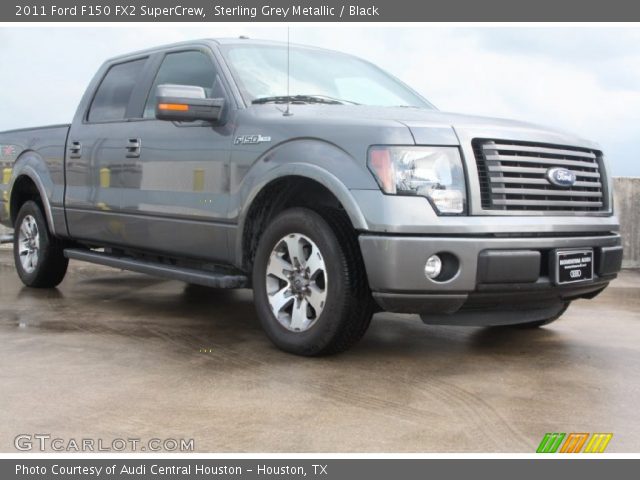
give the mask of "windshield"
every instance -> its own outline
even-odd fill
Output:
[[[298,47],[290,47],[290,68],[289,91],[287,89],[287,46],[253,45],[226,45],[221,47],[243,96],[248,103],[267,103],[259,99],[269,100],[273,97],[295,96],[306,97],[305,103],[314,101],[311,97],[325,98],[347,104],[358,104],[376,106],[400,106],[430,108],[435,108],[400,82],[370,63],[345,54],[317,49]]]

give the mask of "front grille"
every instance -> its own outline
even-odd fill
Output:
[[[486,210],[511,211],[590,212],[605,211],[608,207],[602,172],[602,152],[583,148],[537,143],[500,140],[474,139],[472,143],[477,164],[481,194],[482,208]],[[554,167],[561,167],[572,171],[576,176],[576,182],[569,188],[560,187],[552,184],[546,177],[547,171]]]

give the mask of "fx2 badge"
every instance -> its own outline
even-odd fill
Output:
[[[271,142],[271,136],[253,135],[241,135],[235,137],[234,141],[234,145],[249,144],[257,144],[265,142]]]

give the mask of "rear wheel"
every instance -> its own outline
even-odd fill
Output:
[[[261,237],[256,253],[253,272],[253,285],[256,308],[264,330],[276,346],[291,353],[309,356],[336,353],[347,349],[362,337],[369,325],[374,308],[356,238],[346,217],[342,213],[325,212],[321,215],[309,209],[295,208],[280,213],[270,224]]]
[[[33,201],[28,201],[20,208],[15,225],[15,235],[13,247],[15,267],[21,280],[26,286],[38,288],[51,288],[56,286],[64,279],[69,261],[64,257],[62,243],[50,234],[45,218],[38,204]]]

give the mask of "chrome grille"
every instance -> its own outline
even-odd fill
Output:
[[[473,139],[473,146],[478,172],[481,192],[482,208],[486,210],[571,212],[598,212],[608,209],[604,179],[602,173],[602,159],[601,152],[577,147],[499,140]],[[576,176],[576,182],[569,188],[555,186],[546,179],[547,170],[554,167],[562,167],[572,171]]]

